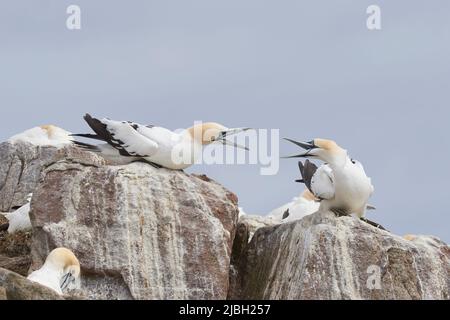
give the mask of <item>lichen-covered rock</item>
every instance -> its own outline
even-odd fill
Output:
[[[85,156],[89,157],[92,163],[93,157],[87,155],[87,153],[74,147],[68,146],[59,148],[50,146],[39,146],[24,142],[16,143],[5,142],[0,144],[0,211],[6,212],[10,212],[12,208],[19,207],[27,203],[28,194],[33,193],[37,186],[43,169],[49,165],[63,159],[70,159],[75,158],[81,162]],[[97,162],[104,162],[103,158],[97,157]]]
[[[373,227],[357,219],[350,217],[336,218],[331,212],[319,212],[295,222],[260,228],[246,247],[233,255],[233,260],[229,298],[236,299],[450,299],[450,247],[433,237],[419,236],[410,241]],[[238,228],[236,242],[243,241],[240,237],[246,233]],[[240,228],[246,228],[243,223]]]
[[[5,298],[8,300],[63,300],[63,297],[51,289],[34,282],[30,281],[24,277],[14,272],[1,268],[0,269],[0,299]],[[2,292],[2,287],[3,289],[3,295]]]
[[[99,166],[95,158],[93,162],[72,160],[60,161],[46,168],[41,182],[33,197],[30,214],[33,227],[32,256],[32,269],[38,269],[47,255],[53,248],[62,246],[71,249],[79,259],[81,266],[82,292],[87,298],[96,299],[225,299],[228,291],[230,255],[238,216],[237,200],[236,196],[205,176],[189,175],[181,171],[157,169],[145,163],[135,163],[124,166]]]
[[[28,272],[31,262],[30,252],[31,236],[31,232],[21,231],[11,234],[4,230],[0,232],[0,268],[4,268],[15,272],[20,274],[24,276],[28,276]]]

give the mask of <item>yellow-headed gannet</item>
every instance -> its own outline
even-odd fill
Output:
[[[244,149],[246,148],[225,139],[226,137],[251,129],[249,128],[237,128],[229,129],[218,123],[202,123],[186,129],[179,133],[160,127],[149,125],[143,125],[128,121],[116,121],[104,118],[100,120],[85,114],[84,119],[96,134],[74,134],[73,136],[95,139],[106,142],[108,144],[92,145],[77,141],[73,141],[75,145],[99,153],[108,160],[116,164],[124,164],[139,160],[143,160],[157,167],[163,167],[171,169],[184,169],[194,164],[202,149],[202,146],[217,142],[218,143]]]
[[[62,147],[72,143],[73,139],[70,135],[71,133],[63,129],[53,125],[42,125],[44,126],[35,127],[13,136],[6,140],[11,143],[26,142],[38,146],[47,146]]]
[[[368,200],[375,190],[361,163],[350,158],[346,150],[342,148],[335,142],[331,140],[319,139],[315,139],[309,142],[299,142],[289,139],[285,139],[303,148],[306,152],[286,158],[318,158],[326,163],[319,168],[308,160],[303,164],[300,160],[299,167],[302,177],[298,182],[303,182],[315,197],[321,202],[320,206],[320,210],[324,211],[329,210],[339,216],[355,214],[360,218],[370,224],[383,229],[381,226],[364,218],[365,212],[368,206]]]
[[[11,234],[20,231],[25,231],[31,229],[32,227],[29,215],[31,198],[32,198],[32,194],[28,194],[27,203],[19,208],[13,212],[7,213],[2,213],[8,221],[8,227],[7,231]]]
[[[44,264],[40,269],[33,272],[27,277],[30,280],[52,289],[58,293],[63,295],[63,291],[67,288],[75,288],[79,286],[80,265],[78,260],[71,250],[64,248],[56,248],[48,255]]]

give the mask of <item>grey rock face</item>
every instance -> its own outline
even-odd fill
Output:
[[[37,186],[43,169],[49,165],[61,159],[69,159],[73,158],[82,159],[86,153],[75,148],[69,146],[62,148],[37,146],[27,143],[13,143],[5,142],[0,144],[0,211],[6,212],[10,212],[12,207],[20,207],[26,203],[28,194],[33,193]],[[99,158],[98,161],[105,161]]]
[[[15,300],[63,300],[63,297],[59,295],[51,289],[43,286],[37,283],[30,281],[24,277],[14,272],[1,268],[0,269],[0,299]]]
[[[361,221],[351,217],[336,218],[332,213],[318,212],[299,221],[280,225],[264,227],[257,230],[250,243],[243,249],[233,252],[233,260],[229,298],[238,299],[450,299],[450,247],[436,238],[420,236],[412,241],[408,241],[391,233],[374,228]],[[245,230],[247,223],[239,222],[236,243],[246,242],[241,237],[247,237]]]
[[[238,216],[237,197],[218,184],[203,176],[189,175],[183,172],[156,168],[144,163],[135,163],[124,166],[103,166],[95,154],[85,152],[83,162],[75,159],[56,162],[45,169],[43,178],[33,196],[30,215],[33,227],[32,251],[32,270],[39,268],[52,248],[63,246],[71,249],[79,259],[82,270],[82,295],[92,299],[225,299],[228,291],[230,255]]]

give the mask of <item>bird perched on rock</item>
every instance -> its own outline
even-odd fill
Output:
[[[307,189],[298,197],[295,197],[292,201],[276,209],[269,213],[269,217],[272,217],[275,221],[282,222],[289,222],[293,221],[298,220],[317,211],[318,211],[320,204],[312,193]]]
[[[79,285],[80,269],[80,265],[78,260],[71,250],[64,248],[56,248],[48,255],[44,264],[40,269],[33,272],[26,278],[30,280],[52,289],[62,295],[64,290],[67,288],[74,288]]]
[[[309,158],[322,160],[325,164],[318,168],[318,167],[307,159],[304,164],[300,161],[299,166],[302,177],[298,182],[303,182],[310,191],[320,202],[320,210],[324,211],[329,210],[340,216],[355,214],[360,218],[365,221],[380,228],[381,226],[364,218],[370,196],[374,193],[374,188],[361,163],[350,158],[346,150],[341,147],[335,142],[331,140],[321,139],[315,139],[309,142],[298,142],[290,139],[286,139],[307,151],[286,158]]]
[[[19,208],[13,212],[7,213],[2,213],[8,221],[7,230],[9,234],[14,233],[18,231],[25,231],[31,229],[32,227],[29,215],[31,198],[32,198],[32,194],[29,194],[27,198],[27,203]]]
[[[228,128],[220,124],[211,122],[207,123],[202,123],[186,129],[179,133],[161,127],[150,125],[144,125],[128,121],[116,121],[104,118],[100,120],[86,114],[84,118],[95,134],[74,134],[73,136],[100,140],[107,144],[93,145],[75,141],[74,144],[82,148],[99,153],[106,159],[115,164],[126,164],[136,161],[143,160],[157,167],[163,167],[171,169],[184,169],[194,164],[202,150],[203,146],[213,143],[218,143],[248,150],[247,148],[227,140],[226,137],[245,131],[251,128]]]
[[[62,147],[68,145],[72,143],[73,139],[70,135],[71,133],[63,129],[53,125],[42,125],[44,126],[35,127],[13,136],[6,140],[11,143],[26,142],[38,146],[45,146]]]

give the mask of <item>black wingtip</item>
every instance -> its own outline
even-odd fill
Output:
[[[92,139],[104,141],[99,135],[95,134],[70,134],[70,136],[75,137],[79,137]]]
[[[289,217],[290,213],[288,208],[283,214],[282,219],[287,219],[285,218]]]
[[[100,152],[100,150],[97,146],[93,145],[92,145],[78,141],[72,141],[73,145],[74,145],[79,148],[87,150],[96,152]]]

